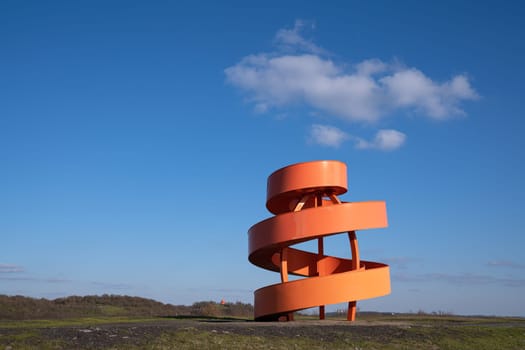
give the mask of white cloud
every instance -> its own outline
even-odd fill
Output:
[[[404,66],[396,62],[389,63],[373,58],[350,64],[336,62],[329,58],[328,52],[303,36],[302,32],[309,27],[313,29],[313,23],[298,20],[292,29],[281,29],[276,33],[275,42],[279,50],[274,52],[249,55],[243,58],[236,64],[225,69],[226,80],[245,93],[257,113],[266,113],[276,109],[282,110],[291,106],[309,107],[315,112],[339,118],[351,123],[373,124],[394,113],[408,112],[434,119],[441,120],[466,113],[461,108],[462,103],[469,100],[476,100],[479,96],[470,83],[466,75],[461,74],[453,76],[448,80],[440,81],[433,80],[417,68]],[[310,131],[310,140],[323,146],[338,147],[347,139],[354,139],[357,149],[374,149],[387,151],[399,148],[406,140],[405,134],[395,130],[379,130],[371,142],[358,137],[353,137],[341,130],[330,126],[315,124]]]
[[[387,63],[375,58],[348,65],[336,63],[324,55],[325,51],[301,36],[301,31],[304,26],[304,22],[298,21],[293,29],[282,29],[277,32],[276,41],[279,45],[285,45],[288,51],[250,55],[225,70],[227,81],[247,93],[260,111],[262,105],[266,110],[277,107],[283,107],[295,104],[304,104],[317,110],[353,122],[373,122],[397,110],[409,110],[438,120],[464,113],[460,106],[461,102],[478,98],[466,75],[457,75],[444,82],[437,82],[428,77],[420,70]],[[295,52],[288,52],[295,47]]]
[[[317,124],[313,124],[310,129],[310,142],[324,146],[338,148],[344,142],[348,140],[354,140],[356,149],[371,149],[383,151],[392,151],[402,146],[406,139],[406,135],[399,131],[391,129],[385,129],[379,130],[371,141],[368,141],[362,138],[350,135],[338,128],[333,126]]]
[[[390,265],[396,266],[397,269],[406,269],[411,265],[421,262],[421,258],[415,258],[404,256],[399,256],[397,257],[383,258],[382,261]]]
[[[493,284],[502,285],[508,287],[516,287],[521,288],[525,287],[525,279],[521,278],[507,277],[500,277],[483,274],[463,273],[459,274],[439,273],[428,273],[417,275],[397,274],[393,275],[393,279],[402,282],[416,282],[420,283],[429,282],[443,281],[453,285],[484,285]]]
[[[41,278],[30,276],[21,276],[17,275],[3,276],[0,275],[0,280],[9,281],[26,281],[31,282],[52,283],[66,283],[71,282],[71,281],[67,279],[57,278]]]
[[[341,130],[335,127],[324,125],[315,124],[311,126],[310,135],[311,141],[317,144],[330,147],[339,147],[344,141],[348,139],[348,135]]]
[[[355,65],[356,71],[358,75],[366,75],[364,76],[372,75],[384,72],[388,69],[388,65],[377,59],[369,59],[361,62]]]
[[[280,29],[276,34],[275,39],[275,43],[280,47],[285,50],[295,51],[299,49],[310,53],[319,54],[328,54],[328,52],[320,47],[316,45],[311,41],[304,39],[301,33],[305,28],[310,27],[312,30],[315,27],[313,23],[308,21],[300,20],[296,20],[293,29]]]
[[[254,56],[247,56],[236,65],[225,70],[228,81],[234,85],[249,93],[251,99],[255,102],[256,106],[263,105],[269,108],[303,103],[318,110],[353,121],[375,121],[382,113],[382,92],[374,79],[369,76],[361,74],[345,75],[340,68],[331,61],[312,54],[294,55],[286,55],[273,57],[263,54]]]
[[[396,72],[394,74],[385,76],[380,79],[380,84],[384,86],[387,98],[394,108],[401,107],[413,108],[420,111],[430,117],[436,119],[440,119],[464,113],[458,106],[460,100],[472,100],[478,97],[465,76],[461,75],[456,76],[451,80],[441,84],[436,83],[427,77],[419,70],[412,68]]]
[[[356,148],[363,149],[375,149],[385,151],[391,151],[396,149],[402,146],[406,139],[406,135],[399,131],[391,129],[383,129],[378,131],[372,141],[367,141],[361,138],[357,138]]]
[[[103,290],[126,290],[135,289],[132,285],[124,283],[114,283],[108,282],[92,281],[91,284],[92,285],[103,288]]]
[[[15,273],[24,272],[24,268],[20,266],[12,264],[0,264],[0,273]]]
[[[486,264],[491,267],[500,267],[518,269],[525,269],[525,264],[518,262],[506,260],[499,260],[495,261],[490,261]]]

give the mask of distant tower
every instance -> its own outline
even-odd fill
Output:
[[[390,294],[390,278],[388,265],[376,262],[360,260],[356,230],[388,227],[385,201],[354,202],[342,202],[337,196],[347,192],[347,169],[344,163],[336,161],[314,161],[291,165],[275,171],[268,178],[266,207],[274,216],[258,223],[249,229],[249,259],[251,263],[268,270],[280,272],[282,282],[255,290],[254,315],[256,320],[293,320],[293,312],[318,306],[320,319],[324,319],[324,305],[348,302],[348,320],[355,321],[356,311],[356,301]],[[324,255],[323,237],[345,232],[348,236],[352,259],[347,259]],[[291,246],[314,239],[318,240],[318,252],[309,252],[297,249]],[[288,281],[289,274],[306,277],[298,280]]]

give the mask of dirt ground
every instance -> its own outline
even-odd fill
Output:
[[[342,321],[302,321],[270,323],[247,321],[180,319],[175,320],[163,320],[154,322],[111,324],[107,324],[92,326],[67,326],[48,328],[36,328],[31,330],[35,336],[44,342],[57,341],[62,344],[66,344],[72,348],[83,349],[96,349],[118,347],[146,345],[163,334],[186,330],[196,330],[214,333],[266,337],[284,337],[288,338],[303,337],[330,342],[349,335],[365,340],[370,339],[387,342],[394,337],[406,337],[409,333],[405,331],[407,326],[401,323],[394,325],[371,324],[367,322],[359,322],[350,323]],[[0,334],[6,336],[14,336],[28,330],[17,328],[5,328],[0,330]],[[8,344],[0,344],[5,347],[9,349]]]
[[[196,332],[201,331],[219,335],[223,334],[261,337],[306,338],[327,343],[341,341],[349,338],[364,342],[369,341],[386,344],[395,339],[405,339],[408,343],[417,344],[425,341],[425,332],[414,332],[413,327],[425,327],[405,321],[358,321],[351,323],[343,321],[324,320],[320,321],[311,320],[271,323],[218,319],[186,319],[163,319],[151,322],[123,323],[106,324],[89,326],[69,326],[34,328],[0,328],[0,346],[0,350],[17,350],[8,343],[1,341],[1,339],[12,339],[22,337],[24,333],[31,332],[31,339],[29,345],[39,348],[39,344],[61,344],[56,348],[89,349],[100,349],[144,347],[163,335],[184,331]],[[461,327],[461,325],[445,325],[441,331],[454,332],[454,328]],[[521,321],[518,327],[524,327]]]

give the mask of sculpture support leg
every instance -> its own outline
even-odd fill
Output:
[[[348,304],[348,309],[347,320],[350,321],[355,321],[356,315],[356,301],[350,301]]]
[[[321,237],[319,238],[318,239],[318,261],[317,265],[318,275],[321,276],[325,273],[322,270],[322,266],[320,266],[320,258],[321,260],[324,254],[324,242],[322,237]],[[324,321],[325,317],[325,306],[320,304],[319,309],[319,319]],[[322,194],[317,194],[316,196],[316,200],[315,207],[323,206],[322,205]]]
[[[288,248],[284,248],[281,250],[280,259],[280,268],[281,282],[283,283],[288,282]]]
[[[283,283],[288,282],[288,248],[284,248],[281,250],[280,259],[280,268],[281,282]],[[287,315],[286,318],[287,321],[293,321],[293,312]]]
[[[349,237],[351,249],[352,259],[352,270],[356,270],[360,269],[360,259],[359,254],[358,243],[355,231],[351,231],[348,233]]]
[[[358,270],[360,267],[360,261],[358,245],[357,237],[355,231],[351,231],[347,233],[349,237],[352,257],[352,265],[351,270]],[[347,319],[350,321],[354,321],[356,317],[356,301],[350,301],[348,304],[348,308]]]
[[[321,259],[324,254],[324,242],[322,237],[318,239],[318,259]],[[319,319],[324,321],[325,317],[325,306],[320,304],[319,309]],[[320,264],[320,260],[318,260],[317,267],[319,277],[323,275],[322,267]]]

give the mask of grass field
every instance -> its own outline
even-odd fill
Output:
[[[299,315],[296,322],[262,323],[245,319],[227,318],[204,318],[194,317],[150,318],[115,317],[52,320],[0,321],[0,350],[35,349],[525,349],[525,318],[470,317],[454,316],[365,314],[358,317],[358,321],[351,323],[338,319],[319,320]]]

